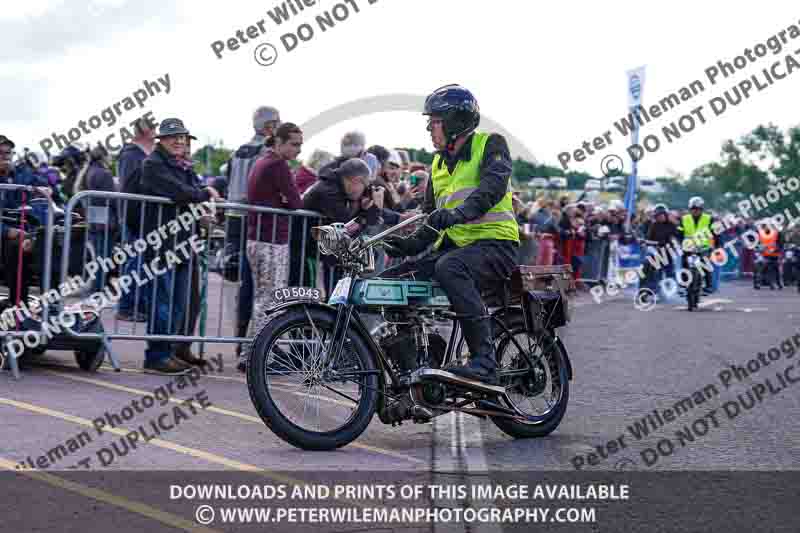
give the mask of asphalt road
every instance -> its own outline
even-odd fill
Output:
[[[46,461],[45,470],[66,469],[80,464],[98,470],[217,470],[229,472],[280,471],[316,472],[335,471],[446,473],[479,473],[532,470],[765,470],[795,470],[800,456],[800,430],[793,422],[800,413],[798,398],[800,370],[794,369],[795,342],[780,344],[798,333],[798,294],[795,289],[753,291],[745,281],[723,284],[721,292],[701,301],[701,311],[688,313],[682,301],[660,303],[650,311],[635,310],[630,293],[598,304],[585,294],[578,298],[572,323],[560,331],[575,370],[567,412],[559,428],[545,439],[513,440],[489,422],[462,415],[446,415],[429,424],[386,427],[375,417],[365,434],[351,445],[334,452],[306,453],[276,438],[259,419],[251,403],[244,378],[237,373],[231,345],[205,345],[206,355],[222,361],[222,367],[179,389],[176,382],[170,403],[153,405],[109,430],[114,415],[173,379],[141,373],[143,343],[137,341],[114,342],[124,371],[117,373],[106,365],[93,375],[78,369],[70,353],[49,351],[15,381],[8,372],[0,373],[0,416],[3,436],[0,440],[0,467],[11,469],[30,458],[33,463],[62,443],[69,453]],[[125,449],[124,435],[164,414],[175,426],[147,444]],[[731,365],[741,366],[749,375],[732,372]],[[105,420],[102,434],[96,429],[98,417]]]

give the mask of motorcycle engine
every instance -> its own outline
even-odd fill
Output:
[[[425,347],[417,342],[418,335],[412,330],[407,329],[396,334],[385,337],[380,340],[381,347],[395,367],[397,371],[402,373],[414,371],[419,367],[418,362],[425,356]],[[427,338],[428,344],[427,349],[428,361],[430,368],[439,368],[443,362],[448,342],[436,333],[428,333]]]

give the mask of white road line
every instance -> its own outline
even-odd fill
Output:
[[[717,299],[713,299],[703,300],[698,304],[698,307],[704,307],[713,305],[717,304],[728,303],[735,303],[731,300],[718,298]]]

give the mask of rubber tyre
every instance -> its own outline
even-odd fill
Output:
[[[529,424],[513,421],[509,419],[500,417],[491,417],[492,422],[503,432],[514,438],[535,438],[547,436],[557,428],[566,412],[569,396],[569,384],[566,355],[562,351],[560,343],[555,343],[551,349],[558,366],[559,377],[563,391],[563,395],[559,403],[545,421]],[[527,331],[521,316],[514,316],[507,326],[512,336]],[[508,337],[503,331],[498,338],[497,346],[500,350],[497,357],[502,357],[502,352],[509,341]],[[542,342],[549,346],[553,337],[545,331],[542,335]],[[498,360],[498,368],[503,362]]]
[[[376,411],[379,380],[376,374],[368,375],[356,413],[346,425],[333,432],[312,432],[299,427],[286,418],[274,402],[266,385],[265,367],[266,359],[263,355],[272,344],[274,339],[292,326],[306,325],[308,321],[304,309],[295,307],[287,310],[273,317],[255,337],[247,366],[246,378],[251,399],[261,419],[278,437],[298,448],[308,451],[330,451],[344,446],[355,440],[366,430]],[[356,331],[351,328],[348,334],[354,352],[360,360],[363,370],[375,370],[376,366],[367,344]],[[320,309],[307,309],[317,328],[324,326],[332,332],[336,322],[336,314]]]
[[[96,372],[102,364],[105,358],[105,349],[101,344],[97,350],[75,350],[74,353],[77,364],[83,370],[89,372]]]

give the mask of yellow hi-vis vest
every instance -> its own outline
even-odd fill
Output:
[[[475,132],[472,138],[471,156],[469,161],[459,160],[451,175],[445,163],[438,154],[433,158],[431,176],[435,200],[437,208],[452,209],[461,206],[466,198],[479,187],[480,177],[480,166],[489,134]],[[459,248],[480,240],[507,240],[519,243],[519,228],[513,211],[512,195],[509,190],[502,199],[480,218],[461,224],[454,225],[442,232],[434,247],[440,248],[446,234]]]
[[[699,250],[706,249],[711,247],[710,234],[711,236],[711,216],[703,212],[696,226],[692,214],[687,214],[682,217],[682,223],[684,238],[692,243],[695,248]]]

